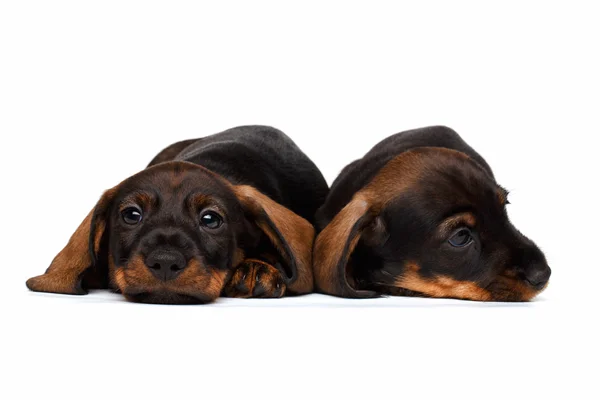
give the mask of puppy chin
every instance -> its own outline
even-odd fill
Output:
[[[202,294],[193,294],[195,295],[183,294],[166,291],[160,292],[144,292],[135,294],[131,293],[123,293],[127,300],[138,303],[161,304],[205,304],[213,301],[214,299]]]
[[[540,289],[535,289],[526,283],[513,277],[499,276],[485,289],[490,292],[491,296],[490,301],[511,302],[529,302],[545,290],[548,287],[549,281]]]
[[[186,281],[180,280],[170,281],[166,283],[155,280],[147,271],[133,268],[124,269],[120,268],[115,271],[114,277],[116,285],[127,300],[140,303],[163,304],[203,304],[211,302],[218,298],[223,287],[224,283],[225,272],[212,274],[203,276],[191,276]]]

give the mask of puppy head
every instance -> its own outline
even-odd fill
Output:
[[[158,303],[202,303],[211,301],[218,297],[231,270],[247,256],[254,256],[258,252],[269,251],[278,257],[277,265],[288,283],[296,280],[298,267],[311,262],[311,250],[314,233],[312,226],[306,221],[251,187],[234,185],[206,169],[187,162],[167,162],[147,169],[127,179],[115,187],[105,192],[93,211],[76,231],[68,245],[55,259],[46,274],[59,277],[53,281],[69,282],[81,288],[99,286],[98,279],[111,282],[131,301]],[[73,267],[68,264],[75,260],[81,265],[87,265],[76,279],[66,278],[73,275]],[[84,236],[90,245],[82,246]],[[69,293],[69,288],[57,291]]]
[[[544,255],[534,243],[518,231],[510,222],[506,213],[507,193],[484,168],[463,153],[441,148],[419,148],[402,154],[391,160],[366,187],[359,191],[318,236],[315,246],[315,274],[317,286],[324,292],[351,297],[367,297],[382,293],[446,297],[486,301],[528,301],[546,288],[550,274]]]

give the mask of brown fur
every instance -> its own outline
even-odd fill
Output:
[[[278,251],[283,258],[290,262],[295,262],[297,270],[297,278],[293,281],[288,283],[288,290],[296,294],[309,293],[313,290],[312,255],[312,250],[315,234],[312,224],[288,209],[275,202],[251,186],[234,186],[234,192],[244,207],[250,211],[258,225]],[[270,219],[282,236],[293,254],[287,254],[280,237],[269,225],[262,213]],[[292,261],[289,256],[294,257]]]
[[[315,283],[320,290],[329,293],[334,293],[338,291],[344,291],[344,288],[338,288],[338,286],[348,285],[345,267],[348,261],[348,257],[354,249],[360,237],[360,231],[357,229],[352,237],[353,229],[360,219],[368,210],[369,203],[357,194],[354,198],[333,220],[319,235],[315,243],[314,254],[314,263]],[[345,248],[347,240],[349,244],[346,250]],[[343,265],[342,270],[339,269],[339,265]]]
[[[491,299],[490,293],[473,282],[457,281],[449,277],[438,276],[431,279],[425,279],[418,274],[419,267],[416,263],[411,263],[406,265],[405,273],[397,279],[396,286],[402,288],[421,293],[431,297],[452,298],[476,300],[481,301],[487,301]]]
[[[272,243],[277,252],[286,262],[295,264],[297,273],[288,283],[289,292],[295,294],[309,293],[313,290],[312,259],[312,247],[315,235],[312,224],[274,201],[251,186],[235,186],[216,174],[206,171],[216,179],[225,183],[234,193],[255,224],[262,230]],[[89,250],[90,230],[94,213],[98,214],[95,221],[96,230],[93,241],[94,252],[99,253],[101,249],[101,241],[107,224],[106,217],[101,211],[109,205],[118,190],[119,186],[105,192],[93,211],[89,213],[72,236],[65,248],[57,255],[45,274],[28,280],[27,285],[31,290],[47,292],[71,294],[87,294],[83,284],[84,274],[89,273],[92,262]],[[227,271],[215,271],[192,260],[179,277],[171,281],[161,282],[152,275],[140,257],[132,258],[126,269],[117,269],[110,254],[108,258],[108,286],[118,289],[128,298],[134,300],[137,293],[144,292],[169,291],[175,294],[192,295],[192,287],[198,292],[202,292],[206,301],[211,301],[218,297],[225,284]],[[142,191],[136,191],[123,199],[119,212],[128,207],[128,203],[137,204],[147,212],[155,205],[155,198],[149,193]],[[191,206],[199,208],[209,206],[220,209],[214,200],[209,196],[199,194],[192,199]],[[187,175],[178,169],[169,182],[170,189],[164,188],[157,183],[159,189],[173,191],[181,184]],[[246,257],[243,249],[237,247],[233,255],[231,268],[236,268]],[[192,164],[186,164],[184,168],[205,169]],[[264,255],[268,259],[277,260],[276,255]],[[91,287],[101,287],[101,285],[91,285]],[[280,295],[285,292],[285,286]]]
[[[251,297],[268,298],[278,298],[283,296],[286,291],[286,286],[280,271],[276,268],[260,260],[254,259],[246,259],[234,273],[232,277],[227,283],[222,294],[228,297],[247,298]]]
[[[508,193],[505,189],[501,188],[499,188],[497,192],[497,197],[500,204],[501,205],[503,206],[507,204],[508,200]]]
[[[154,303],[202,303],[216,298],[236,269],[243,266],[245,259],[255,258],[280,272],[290,294],[310,293],[313,289],[312,254],[315,232],[312,224],[316,211],[327,195],[328,186],[318,168],[283,132],[269,126],[241,126],[201,138],[177,142],[162,150],[145,169],[128,178],[106,193],[76,231],[65,248],[58,254],[44,275],[27,280],[27,285],[31,290],[61,293],[84,294],[90,288],[111,288],[122,291],[130,300]]]
[[[409,210],[419,209],[420,213],[408,214],[414,222],[423,215],[429,215],[438,208],[443,209],[448,203],[481,207],[485,209],[494,208],[498,229],[506,229],[509,224],[504,223],[502,211],[507,202],[507,192],[496,184],[490,173],[464,153],[444,148],[422,147],[405,151],[388,161],[360,190],[356,191],[349,202],[329,220],[315,240],[314,259],[315,284],[319,291],[337,296],[358,298],[375,296],[379,293],[457,298],[481,301],[529,301],[545,288],[536,290],[525,282],[522,273],[504,271],[510,267],[512,253],[502,242],[493,255],[498,269],[482,270],[470,275],[471,271],[447,270],[454,264],[433,264],[430,257],[429,266],[436,265],[441,267],[434,273],[425,273],[416,263],[394,264],[394,258],[380,257],[381,262],[394,269],[394,275],[386,275],[381,266],[369,267],[369,256],[378,261],[369,251],[385,243],[393,243],[379,216],[384,212],[402,212],[401,208],[392,208],[397,198],[415,206]],[[480,231],[478,217],[471,211],[455,212],[440,223],[436,219],[427,241],[416,243],[415,252],[426,244],[436,250],[446,243],[456,228],[469,228],[484,236],[488,234],[485,228]],[[356,276],[357,264],[352,256],[360,242],[363,252],[357,256],[362,258],[362,275]],[[462,183],[466,187],[477,188],[476,201],[469,190],[456,190]],[[517,233],[512,233],[513,237],[518,236],[529,250],[532,244]],[[450,277],[455,272],[457,277],[470,276],[473,280]],[[432,200],[427,202],[430,208],[422,208],[423,199]],[[393,245],[389,245],[386,255],[390,256]],[[488,196],[491,203],[497,199],[500,205],[487,203]],[[497,192],[485,191],[481,188],[493,188]],[[445,178],[451,173],[454,180]],[[394,219],[388,214],[388,221]],[[454,262],[449,255],[449,263]],[[543,255],[539,262],[544,263]],[[404,241],[395,245],[402,246]]]
[[[439,225],[438,232],[438,236],[441,238],[445,237],[454,229],[460,226],[467,226],[472,228],[476,226],[477,219],[474,214],[470,212],[464,212],[466,213],[461,213],[448,218]]]
[[[94,210],[91,210],[73,234],[64,248],[56,256],[49,267],[43,275],[37,276],[27,280],[26,285],[30,290],[35,291],[77,295],[86,294],[87,292],[81,285],[83,275],[90,266],[92,262],[89,251],[89,243],[91,224]],[[96,225],[96,230],[94,236],[94,250],[98,253],[100,246],[100,241],[106,226],[105,221],[99,221]],[[109,203],[116,192],[116,187],[105,192],[98,203],[97,207],[103,208]]]
[[[517,279],[515,275],[505,272],[494,280],[486,289],[494,292],[494,301],[528,301],[535,297],[546,289],[548,282],[541,290],[534,290],[521,281]]]
[[[225,283],[226,271],[205,268],[196,259],[191,259],[187,267],[176,279],[164,282],[156,280],[138,255],[131,260],[126,269],[117,269],[115,273],[114,281],[119,290],[128,300],[137,301],[135,295],[142,293],[166,292],[193,297],[200,291],[207,302],[216,299],[219,295]],[[133,290],[129,289],[132,287],[136,288]]]
[[[410,189],[423,173],[427,173],[426,166],[439,152],[465,159],[465,155],[453,150],[424,148],[417,152],[408,151],[399,155],[387,163],[368,185],[354,195],[353,200],[344,207],[318,236],[315,243],[314,258],[315,285],[322,291],[328,293],[352,294],[352,297],[366,297],[374,294],[368,291],[356,291],[347,281],[346,265],[349,257],[369,222],[369,215],[377,215],[388,203],[402,192]],[[361,227],[355,227],[361,218],[366,218]]]

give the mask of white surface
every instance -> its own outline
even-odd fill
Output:
[[[2,180],[0,203],[2,274],[0,290],[3,317],[0,344],[0,398],[353,398],[552,398],[598,398],[598,319],[596,286],[599,278],[597,194],[600,74],[598,13],[591,2],[503,2],[494,8],[480,3],[419,1],[412,6],[378,2],[303,2],[292,5],[281,2],[64,2],[1,2],[0,7],[0,172]],[[484,304],[460,301],[400,298],[354,301],[316,295],[282,300],[222,300],[211,306],[155,306],[126,303],[120,296],[99,292],[80,297],[28,293],[23,281],[42,272],[104,190],[139,170],[162,148],[173,141],[214,133],[240,124],[272,124],[290,135],[319,166],[330,183],[341,168],[389,134],[426,125],[445,124],[455,129],[488,160],[501,184],[511,190],[509,215],[517,227],[542,246],[553,270],[550,287],[537,301],[526,304]]]

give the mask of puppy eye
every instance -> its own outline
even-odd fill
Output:
[[[212,211],[207,211],[201,216],[200,221],[201,225],[210,229],[215,229],[221,226],[223,221],[221,217],[216,213]]]
[[[130,225],[134,225],[139,223],[142,219],[142,214],[140,210],[138,208],[134,207],[129,207],[125,209],[124,209],[121,214],[124,222]]]
[[[471,233],[469,229],[463,228],[456,232],[448,241],[453,247],[464,247],[471,243],[472,241],[472,237]]]

